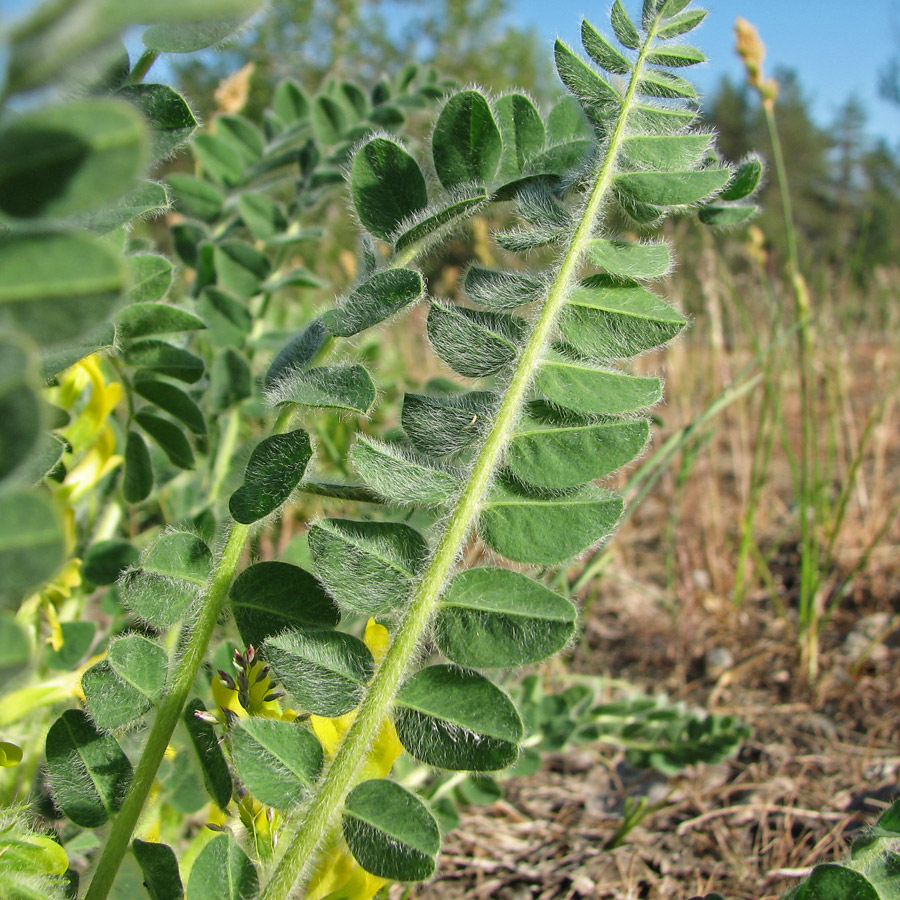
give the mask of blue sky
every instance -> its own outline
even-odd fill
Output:
[[[711,93],[724,73],[739,81],[744,73],[734,50],[733,24],[739,15],[755,24],[767,48],[766,69],[770,75],[778,64],[794,67],[807,96],[812,100],[815,117],[822,124],[830,123],[835,111],[854,92],[868,109],[868,133],[887,138],[895,146],[900,143],[900,109],[878,98],[878,72],[896,51],[900,54],[900,0],[754,0],[707,0],[698,4],[710,10],[704,25],[693,34],[710,62],[691,71],[692,80],[706,93]],[[534,26],[549,49],[557,34],[573,46],[577,46],[580,21],[585,16],[599,28],[608,32],[608,13],[612,0],[591,3],[584,0],[510,0],[511,20],[520,25]],[[640,0],[622,0],[633,15],[638,15]]]
[[[741,66],[734,52],[733,25],[736,16],[743,16],[757,26],[768,49],[766,64],[770,74],[778,63],[794,68],[813,105],[814,116],[822,125],[830,122],[836,109],[854,92],[861,98],[868,112],[869,134],[888,139],[894,147],[900,144],[900,109],[878,98],[878,73],[894,52],[900,52],[900,0],[712,0],[706,0],[710,13],[697,35],[697,41],[709,58],[709,63],[692,71],[692,77],[705,93],[711,93],[724,73],[739,81],[743,76]],[[557,34],[573,45],[577,45],[580,20],[585,15],[602,30],[608,30],[608,12],[612,0],[596,2],[576,0],[509,0],[510,21],[520,26],[534,26],[549,51]],[[36,5],[33,0],[0,0],[0,21]],[[641,0],[624,0],[628,10],[637,15]]]

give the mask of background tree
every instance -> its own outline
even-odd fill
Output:
[[[402,0],[392,3],[380,0],[272,0],[266,15],[223,53],[198,55],[178,65],[179,80],[205,114],[215,109],[213,90],[222,77],[251,61],[256,66],[246,113],[252,117],[266,104],[274,84],[287,75],[314,91],[326,74],[373,84],[384,72],[393,73],[399,59],[434,65],[444,74],[461,82],[489,82],[498,92],[515,86],[535,92],[544,100],[559,92],[534,29],[520,29],[508,22],[508,0]]]

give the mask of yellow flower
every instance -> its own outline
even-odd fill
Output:
[[[59,377],[57,386],[48,390],[49,399],[67,411],[73,411],[89,388],[90,392],[84,405],[62,433],[72,448],[66,459],[78,461],[74,466],[70,465],[62,486],[56,492],[64,502],[70,503],[84,495],[122,462],[123,458],[115,453],[115,435],[107,420],[125,393],[118,381],[107,384],[100,367],[99,357],[95,354],[83,359],[66,370]]]
[[[109,424],[104,424],[91,445],[76,466],[69,470],[63,482],[63,487],[60,492],[70,502],[78,499],[86,494],[105,477],[123,462],[123,457],[115,452],[115,436]]]
[[[307,890],[306,900],[371,900],[388,881],[368,873],[357,864],[342,840],[322,860]]]
[[[297,712],[291,709],[283,710],[278,700],[279,693],[268,673],[268,667],[256,658],[256,654],[251,646],[245,654],[235,653],[235,663],[239,673],[234,677],[222,671],[212,679],[211,685],[213,697],[217,708],[221,714],[217,717],[224,724],[227,715],[232,715],[242,718],[257,716],[291,721],[297,718]],[[272,699],[265,700],[274,693],[278,695]]]

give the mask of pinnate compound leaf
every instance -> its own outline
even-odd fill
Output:
[[[365,144],[354,155],[350,177],[351,193],[356,211],[361,223],[373,234],[389,241],[402,221],[424,209],[428,202],[425,179],[415,159],[396,142],[377,136]]]
[[[680,13],[692,0],[663,0],[662,5],[661,13],[664,18],[670,18]]]
[[[265,561],[249,566],[235,580],[230,593],[231,609],[244,644],[258,646],[268,638],[291,628],[302,627],[335,626],[339,620],[339,612],[319,582],[309,573],[297,566],[277,561]]]
[[[571,290],[559,321],[560,330],[565,341],[584,356],[599,359],[612,359],[628,357],[651,349],[674,338],[687,325],[684,317],[668,304],[635,282],[622,280],[603,274],[588,277]]]
[[[631,62],[619,51],[609,43],[603,35],[590,23],[585,18],[581,26],[581,37],[583,46],[586,52],[597,65],[610,72],[624,75],[630,73],[632,68]]]
[[[146,127],[140,115],[126,103],[108,98],[97,98],[44,107],[7,118],[6,124],[0,128],[0,146],[4,147],[0,166],[0,213],[15,218],[61,218],[87,212],[114,201],[132,187],[148,162]]]
[[[827,863],[815,867],[806,881],[801,884],[801,891],[795,896],[804,900],[882,900],[882,895],[864,874],[837,863]]]
[[[208,242],[209,232],[200,222],[184,221],[173,224],[170,229],[174,249],[177,256],[187,265],[198,270],[198,278],[203,275],[205,287],[207,273],[204,269],[208,266],[210,274],[215,275],[212,266],[213,245]],[[195,293],[199,290],[195,287]]]
[[[11,337],[0,337],[0,421],[4,422],[0,433],[0,480],[4,479],[35,453],[42,433],[41,379],[33,347],[15,340]]]
[[[657,37],[664,39],[670,39],[689,32],[699,26],[705,18],[707,14],[707,10],[701,9],[695,9],[671,18],[657,30]]]
[[[456,575],[445,590],[434,624],[436,641],[441,652],[456,664],[473,668],[490,667],[515,667],[539,661],[559,652],[568,642],[574,633],[577,615],[573,603],[527,576],[499,568],[477,567]]]
[[[730,227],[743,224],[756,215],[758,207],[754,205],[737,205],[711,204],[699,209],[698,216],[700,221],[709,226]]]
[[[165,157],[187,141],[198,124],[184,98],[168,85],[160,84],[132,84],[119,89],[116,93],[120,97],[136,105],[147,121],[151,129],[150,134],[151,156],[155,160]]]
[[[690,46],[664,45],[649,53],[646,58],[649,64],[671,67],[685,67],[707,61],[705,55],[700,51]]]
[[[288,226],[287,216],[282,205],[265,194],[256,192],[243,192],[238,199],[238,208],[242,221],[254,237],[267,241],[286,230]]]
[[[136,430],[130,430],[127,437],[124,459],[123,496],[128,503],[139,503],[149,495],[153,486],[153,471],[149,451],[141,435]]]
[[[394,246],[395,252],[399,252],[421,241],[432,239],[447,231],[485,203],[488,198],[485,188],[454,191],[456,198],[450,204],[435,212],[429,214],[427,209],[422,215],[413,218],[414,223],[398,236]]]
[[[273,435],[260,442],[254,450],[247,464],[243,484],[232,495],[229,502],[229,508],[235,520],[243,524],[250,524],[271,514],[285,502],[298,485],[312,456],[312,448],[308,433],[301,429],[282,434]]]
[[[716,198],[723,201],[734,201],[743,199],[754,193],[760,184],[763,173],[763,167],[762,160],[757,156],[753,156],[740,165],[735,171],[731,180]]]
[[[220,810],[225,810],[231,798],[233,790],[233,783],[218,736],[213,725],[197,717],[195,713],[207,711],[201,698],[195,698],[187,704],[183,716],[183,720],[200,764],[204,785],[208,793]]]
[[[467,295],[472,302],[495,311],[505,310],[535,302],[543,295],[546,286],[542,280],[527,272],[492,270],[473,265],[467,270],[464,280],[464,287]]]
[[[550,357],[541,363],[535,378],[535,387],[554,404],[582,415],[617,415],[639,411],[658,403],[662,396],[662,386],[659,378],[631,375],[620,372],[601,369],[556,355]]]
[[[540,488],[559,490],[575,487],[608,475],[635,458],[645,447],[650,437],[649,424],[646,420],[575,424],[563,420],[555,423],[530,419],[523,419],[507,450],[506,462],[513,474],[527,484]]]
[[[692,124],[697,115],[696,110],[665,106],[659,106],[639,103],[632,106],[628,124],[638,132],[654,134],[670,134],[680,132]]]
[[[675,172],[637,172],[621,174],[616,179],[616,187],[638,202],[659,206],[670,206],[694,203],[707,197],[724,186],[731,179],[731,171],[726,168]]]
[[[617,113],[621,100],[617,91],[610,85],[563,42],[557,38],[555,45],[555,56],[557,72],[565,85],[581,102],[589,118],[596,125],[601,125]]]
[[[127,279],[125,267],[118,251],[107,241],[82,233],[25,233],[6,235],[0,243],[0,328],[20,331],[35,340],[42,348],[70,344],[74,339],[90,334],[106,321],[119,301]]]
[[[291,126],[307,118],[309,114],[309,101],[301,87],[295,82],[289,79],[285,79],[279,83],[275,90],[272,103],[272,109],[286,125]]]
[[[678,99],[697,100],[699,96],[695,87],[688,80],[669,72],[661,70],[646,69],[643,73],[637,89],[644,96],[669,99]]]
[[[160,645],[137,634],[132,634],[110,642],[107,658],[112,669],[121,680],[131,685],[152,702],[158,701],[162,696],[165,688],[168,660],[165,650]]]
[[[165,257],[150,253],[140,253],[126,258],[130,276],[127,297],[128,301],[133,303],[140,302],[156,301],[163,298],[171,285],[173,277],[173,264]]]
[[[545,140],[545,126],[538,111],[531,100],[523,94],[511,93],[503,96],[494,103],[494,111],[502,138],[502,152],[499,170],[507,177],[521,173],[529,159],[542,150]]]
[[[144,339],[128,344],[122,352],[122,359],[126,364],[139,368],[148,369],[177,379],[187,383],[193,383],[199,380],[204,370],[203,360],[188,351],[158,339]]]
[[[263,153],[265,145],[265,139],[261,131],[251,122],[242,116],[234,114],[220,114],[215,118],[216,134],[232,144],[239,152],[246,165],[251,165],[258,162]]]
[[[69,220],[72,225],[100,234],[106,234],[139,218],[153,218],[169,208],[170,203],[166,188],[161,184],[148,180],[142,182],[112,203],[93,211],[76,216]]]
[[[252,377],[249,364],[244,356],[232,347],[225,347],[215,355],[210,375],[210,383],[208,399],[211,408],[216,411],[222,411],[238,404],[252,395]]]
[[[168,173],[165,180],[170,186],[175,207],[180,212],[187,216],[213,223],[221,215],[225,200],[225,195],[218,187],[207,180],[183,173]]]
[[[123,571],[137,564],[140,556],[139,552],[131,543],[117,539],[100,540],[91,545],[84,554],[81,573],[85,580],[96,585],[109,585],[115,583]]]
[[[113,736],[99,733],[82,710],[70,709],[63,713],[50,728],[46,740],[46,761],[55,802],[65,815],[74,823],[86,828],[101,827],[118,809],[132,776],[132,766]]]
[[[511,484],[498,483],[483,505],[479,521],[479,534],[488,546],[509,560],[536,565],[556,565],[569,559],[608,536],[616,527],[625,506],[620,495],[589,485],[563,495],[546,496],[529,493]]]
[[[663,172],[685,171],[691,169],[703,161],[710,147],[712,137],[708,134],[689,134],[687,135],[636,135],[628,136],[624,139],[622,149],[622,159],[626,166],[635,168]]]
[[[577,99],[570,95],[565,95],[553,106],[547,119],[547,144],[551,147],[555,145],[564,145],[572,142],[593,141],[594,133],[581,105]],[[529,167],[532,171],[536,170],[533,165]]]
[[[416,577],[428,557],[428,545],[420,533],[401,523],[373,521],[356,521],[332,518],[316,521],[309,527],[308,538],[316,573],[331,595],[343,606],[365,615],[380,616],[396,613],[405,605]]]
[[[420,460],[399,446],[375,441],[361,435],[353,446],[352,457],[354,466],[366,484],[387,500],[392,502],[436,506],[446,503],[458,490],[460,483],[456,475],[448,471],[435,468],[425,460]]]
[[[62,522],[48,494],[36,489],[12,488],[0,492],[0,608],[13,608],[25,596],[54,574],[64,561],[66,552]]]
[[[192,151],[207,175],[219,185],[227,188],[236,187],[244,178],[244,163],[240,152],[232,143],[216,135],[205,133],[194,135],[191,145]]]
[[[527,324],[522,320],[512,316],[497,313],[477,311],[462,307],[434,302],[431,307],[427,322],[428,337],[437,355],[455,371],[467,377],[483,377],[497,373],[514,362],[527,332]]]
[[[8,91],[20,91],[46,84],[67,69],[73,68],[96,51],[103,53],[106,45],[126,27],[136,24],[194,22],[237,15],[248,16],[261,6],[259,0],[157,0],[149,5],[143,0],[99,0],[86,11],[81,5],[75,12],[71,7],[52,7],[53,11],[64,15],[49,15],[46,8],[37,11],[17,28],[12,36],[9,69],[6,87]]]
[[[383,321],[420,298],[424,291],[424,282],[420,272],[410,269],[385,269],[374,274],[361,284],[354,288],[337,308],[326,312],[322,318],[323,325],[331,334],[346,337],[356,334]]]
[[[191,446],[180,427],[168,420],[142,409],[135,414],[134,420],[154,441],[164,452],[172,464],[180,468],[188,470],[193,469],[195,460]]]
[[[396,698],[394,712],[397,734],[405,749],[417,760],[436,767],[454,770],[491,771],[502,769],[513,763],[518,755],[518,744],[523,735],[523,725],[514,704],[502,690],[482,675],[450,665],[436,665],[422,669],[401,685]]]
[[[343,834],[355,859],[364,870],[378,877],[403,882],[418,882],[431,877],[436,868],[436,857],[440,849],[440,832],[435,818],[421,799],[395,782],[385,779],[373,779],[357,785],[346,798],[343,816]]]
[[[238,720],[231,732],[232,756],[234,766],[241,783],[261,802],[277,809],[289,809],[302,801],[311,785],[315,783],[323,764],[323,750],[313,733],[299,722],[259,717],[252,717]]]
[[[367,415],[375,401],[376,395],[375,385],[366,369],[359,365],[342,365],[315,368],[295,373],[279,382],[277,393],[278,402],[291,402],[312,407],[342,409]]]
[[[214,254],[215,269],[219,286],[239,297],[250,298],[259,292],[263,281],[267,278],[270,272],[270,264],[268,258],[248,242],[239,240],[227,240],[215,245]]]
[[[326,328],[322,319],[316,318],[287,343],[275,357],[265,376],[265,385],[267,390],[277,392],[283,379],[293,373],[307,368],[332,338]]]
[[[452,395],[428,395],[406,394],[404,398],[401,419],[403,428],[415,448],[426,455],[445,456],[464,450],[480,437],[490,422],[490,415],[496,404],[496,394],[484,391],[475,391]]]
[[[611,13],[611,24],[614,32],[621,43],[629,49],[636,50],[640,47],[641,39],[637,29],[628,14],[621,0],[615,0]]]
[[[264,655],[284,687],[303,709],[320,716],[333,717],[343,715],[357,706],[374,671],[374,663],[370,652],[362,641],[344,632],[324,629],[294,630],[267,639],[264,646]]]
[[[134,391],[186,425],[195,434],[202,437],[206,432],[206,424],[202,411],[190,396],[178,387],[167,382],[160,381],[146,374],[141,373],[133,381]]]
[[[672,265],[671,249],[667,243],[640,243],[617,240],[593,239],[588,243],[587,254],[591,261],[613,275],[641,280],[658,278],[667,273]]]
[[[253,900],[257,895],[259,888],[259,879],[253,863],[238,845],[230,833],[222,833],[213,838],[201,851],[192,867],[187,889],[187,900]]]
[[[142,715],[161,698],[165,689],[168,664],[167,654],[161,646],[137,634],[132,634],[110,643],[107,659],[91,667],[82,677],[82,687],[91,717],[99,728],[106,730],[119,728],[133,721]]]
[[[147,842],[136,838],[132,843],[132,849],[142,873],[145,885],[151,900],[183,900],[184,892],[177,860],[174,852],[171,847],[163,843]]]
[[[494,176],[499,166],[502,150],[501,134],[487,101],[481,93],[470,90],[456,93],[446,103],[435,125],[432,138],[432,153],[436,172],[442,185],[449,189],[466,183],[487,184]]]
[[[163,534],[148,550],[139,568],[125,573],[120,584],[120,592],[124,603],[138,615],[156,627],[167,627],[180,620],[203,587],[212,566],[212,554],[206,544],[195,535],[187,532],[174,531]]]
[[[142,41],[147,48],[158,52],[179,53],[188,53],[214,46],[224,41],[240,28],[246,19],[242,16],[232,16],[222,19],[191,24],[163,24],[150,26],[142,34]]]
[[[310,117],[313,131],[316,138],[323,145],[332,146],[340,142],[346,127],[346,114],[340,104],[330,97],[324,96],[318,96],[313,101],[310,110]]]
[[[128,339],[139,338],[153,335],[205,329],[207,327],[204,321],[192,313],[178,307],[163,303],[147,302],[137,302],[124,307],[116,317],[116,324],[120,337]]]
[[[253,318],[245,302],[218,288],[210,285],[203,289],[199,297],[199,309],[209,329],[211,342],[215,345],[224,348],[239,348],[243,347],[252,328]]]

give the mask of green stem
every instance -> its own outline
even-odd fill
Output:
[[[142,81],[151,67],[159,56],[159,52],[148,49],[144,51],[129,74],[127,80],[127,84],[136,84]]]
[[[207,590],[183,654],[174,667],[174,676],[171,688],[160,706],[123,803],[115,819],[84,900],[105,900],[110,891],[155,778],[159,766],[189,696],[243,553],[250,530],[249,526],[235,523],[232,527],[218,563],[210,577]]]
[[[643,65],[658,24],[658,15],[636,62],[622,106],[605,153],[595,173],[594,184],[539,317],[520,356],[492,426],[476,458],[465,487],[453,509],[438,546],[393,637],[391,646],[373,679],[353,723],[306,810],[304,819],[285,849],[269,881],[260,895],[260,900],[282,900],[291,895],[299,880],[311,875],[346,796],[364,760],[373,737],[391,708],[394,696],[415,655],[444,586],[472,530],[539,363],[552,336],[554,325],[593,233],[594,225],[615,174],[615,167]]]
[[[204,505],[211,507],[218,497],[227,474],[240,432],[241,421],[237,409],[232,409],[228,415],[224,430],[221,436],[217,450],[213,468],[211,485]]]
[[[788,273],[794,295],[796,320],[799,326],[797,334],[801,411],[801,445],[797,494],[800,534],[801,559],[799,617],[803,653],[809,679],[814,680],[818,668],[817,645],[818,616],[815,606],[820,577],[816,530],[817,514],[815,501],[816,485],[816,450],[811,367],[812,340],[808,291],[800,270],[795,226],[786,167],[772,101],[763,101],[763,109],[773,151],[773,158],[782,206],[788,253]]]

